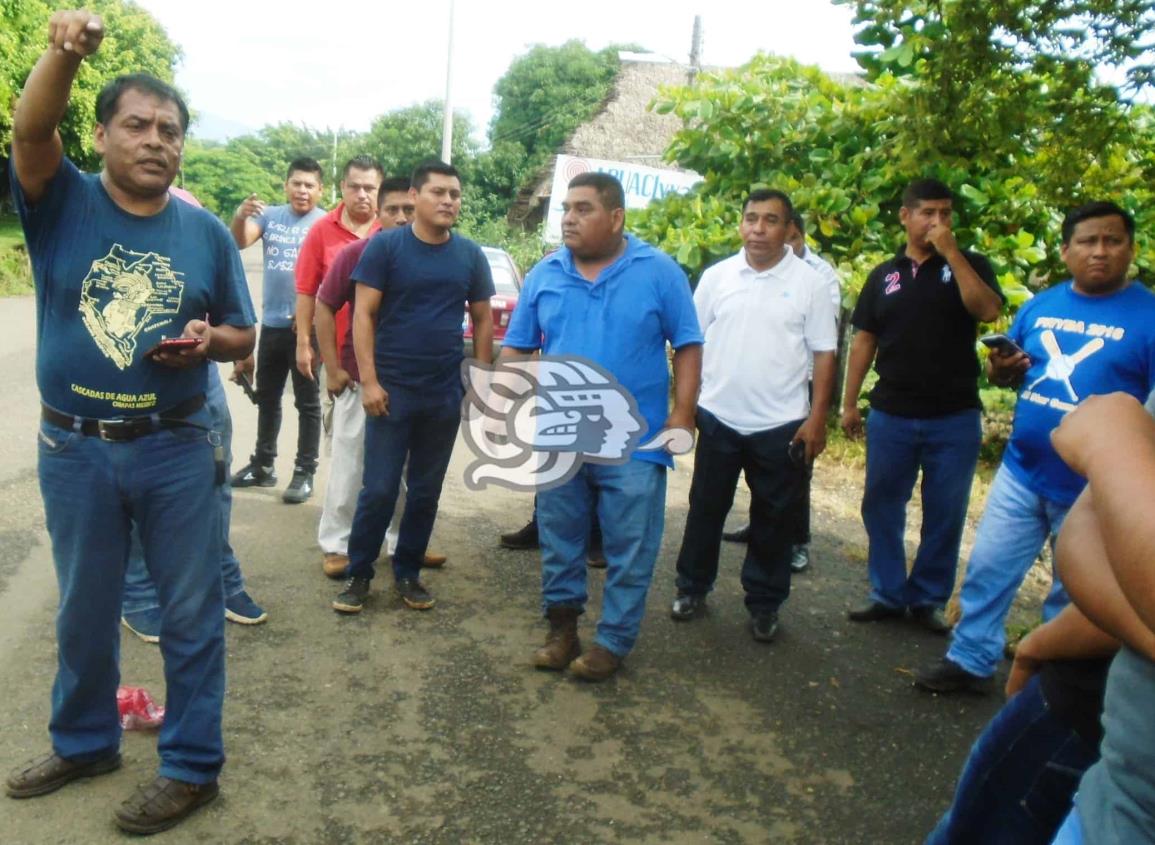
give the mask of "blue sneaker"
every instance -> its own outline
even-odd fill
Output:
[[[123,625],[145,643],[158,644],[160,640],[161,620],[161,614],[159,608],[150,608],[144,610],[123,614],[121,620]]]
[[[225,600],[225,615],[227,620],[236,623],[246,625],[255,625],[263,623],[267,620],[268,614],[254,602],[247,592],[243,591]]]

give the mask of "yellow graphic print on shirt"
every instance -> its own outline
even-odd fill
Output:
[[[80,309],[84,324],[102,353],[122,371],[131,365],[140,335],[172,322],[172,315],[179,313],[184,284],[171,267],[171,259],[153,252],[137,253],[115,243],[106,256],[94,261],[81,287]]]

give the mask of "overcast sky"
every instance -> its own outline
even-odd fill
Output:
[[[195,110],[254,129],[269,123],[292,121],[318,127],[365,129],[373,117],[386,111],[444,95],[450,0],[427,0],[406,4],[350,0],[266,3],[172,0],[136,0],[156,16],[185,53],[176,78]],[[760,50],[790,56],[830,71],[854,72],[851,10],[819,0],[685,0],[584,0],[578,3],[553,4],[539,0],[456,0],[453,99],[456,107],[469,113],[481,135],[492,115],[492,87],[513,59],[537,43],[557,45],[575,37],[595,51],[611,43],[635,43],[679,61],[688,61],[694,15],[703,18],[703,63],[711,65],[740,65]]]

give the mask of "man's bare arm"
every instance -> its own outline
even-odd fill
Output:
[[[63,147],[58,128],[66,110],[72,85],[83,58],[97,51],[104,35],[103,24],[99,16],[82,11],[58,11],[52,16],[49,26],[49,45],[30,73],[13,115],[12,140],[12,156],[15,173],[25,197],[30,204],[35,204],[42,198],[49,182],[58,170],[63,157]]]
[[[877,348],[877,336],[860,328],[854,335],[849,354],[848,367],[842,403],[842,427],[848,436],[854,437],[861,434],[863,425],[861,413],[858,407],[858,401],[865,378],[874,360]]]
[[[296,357],[298,370],[308,378],[314,378],[313,363],[313,353],[310,328],[314,323],[316,298],[305,294],[297,293],[295,311],[296,341]]]
[[[469,303],[469,312],[473,327],[473,357],[480,362],[488,364],[493,362],[493,338],[494,332],[491,306],[488,298],[474,302]]]
[[[690,343],[676,349],[673,356],[674,396],[674,404],[666,422],[666,427],[671,428],[678,427],[687,429],[692,432],[695,428],[697,403],[700,390],[703,347],[701,343]]]
[[[367,285],[357,283],[355,298],[356,305],[353,311],[353,335],[355,355],[361,380],[362,402],[367,414],[371,416],[380,416],[388,414],[388,395],[379,382],[375,364],[375,337],[379,308],[383,298],[382,291]]]
[[[263,235],[260,225],[252,218],[263,213],[266,204],[258,199],[255,193],[249,195],[238,207],[230,224],[230,231],[238,248],[242,250],[251,245]]]
[[[352,380],[350,374],[341,366],[336,329],[335,311],[325,302],[317,297],[314,321],[320,355],[325,368],[326,378],[326,390],[332,397],[341,394]]]

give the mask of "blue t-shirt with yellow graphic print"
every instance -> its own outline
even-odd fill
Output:
[[[1114,294],[1092,297],[1075,291],[1070,280],[1038,294],[1020,309],[1008,334],[1032,359],[1015,410],[1012,433],[1004,455],[1004,464],[1015,477],[1038,495],[1064,506],[1072,505],[1086,482],[1066,466],[1051,446],[1050,434],[1064,416],[1088,396],[1123,391],[1144,402],[1155,386],[1155,295],[1135,281]]]
[[[209,212],[172,199],[159,214],[143,218],[124,211],[110,199],[97,174],[83,174],[66,158],[35,207],[27,204],[13,168],[11,175],[12,191],[24,230],[36,285],[37,315],[37,379],[43,402],[55,409],[78,416],[104,418],[144,415],[165,410],[206,391],[208,365],[176,370],[154,362],[144,354],[165,337],[180,337],[188,320],[205,318],[211,325],[252,326],[254,314],[239,254],[226,227]]]

